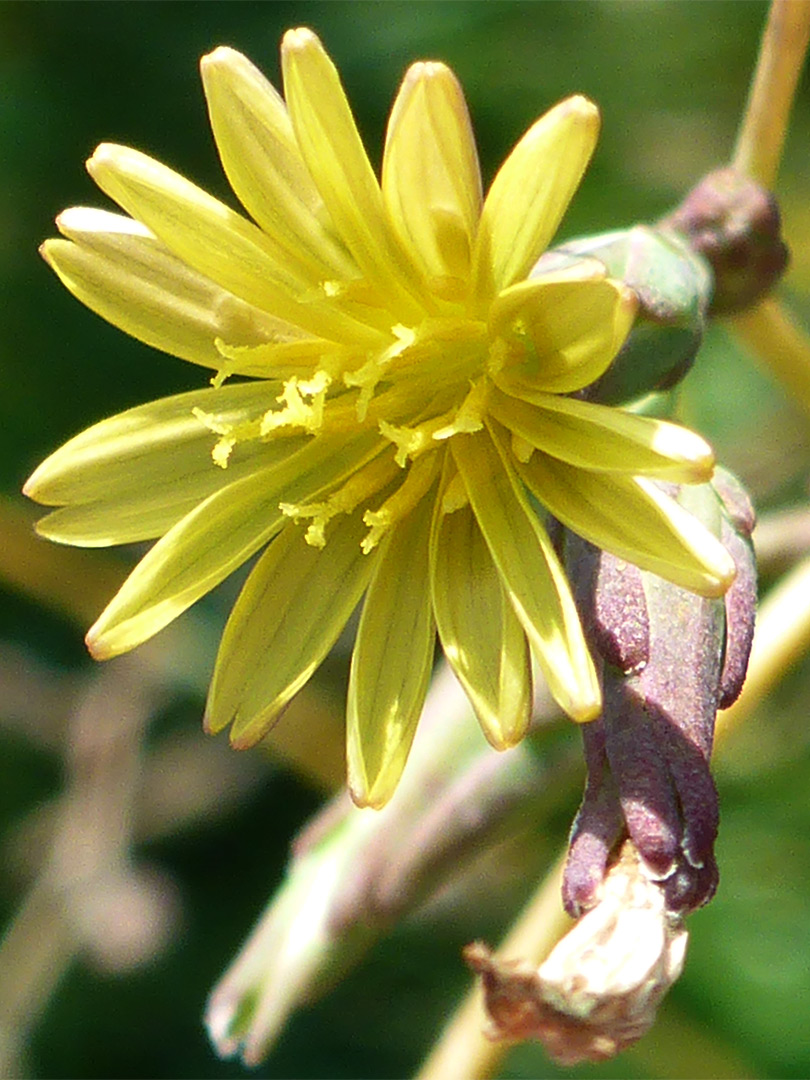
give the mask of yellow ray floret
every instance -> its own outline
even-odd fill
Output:
[[[149,345],[214,371],[210,386],[123,413],[70,440],[35,471],[25,493],[53,508],[39,531],[61,542],[92,545],[158,539],[90,630],[87,643],[98,658],[124,653],[153,635],[263,547],[225,629],[206,711],[207,730],[230,728],[233,745],[245,747],[259,740],[330,649],[358,602],[364,602],[350,672],[347,720],[349,785],[357,802],[378,807],[389,798],[404,767],[430,676],[436,631],[492,745],[510,747],[527,731],[532,695],[532,652],[562,710],[581,722],[600,713],[601,691],[562,564],[544,526],[547,512],[589,540],[690,589],[718,596],[734,574],[720,543],[654,482],[702,483],[712,475],[713,455],[701,438],[675,425],[591,403],[578,394],[606,372],[632,326],[638,298],[592,259],[528,279],[551,240],[593,152],[600,122],[597,107],[581,96],[568,97],[535,122],[505,161],[485,196],[468,111],[458,79],[441,62],[417,62],[405,75],[388,122],[380,181],[366,154],[335,66],[312,31],[296,28],[282,42],[284,97],[237,51],[219,47],[201,62],[208,110],[222,165],[245,215],[138,150],[104,143],[87,164],[92,177],[125,213],[75,208],[59,216],[60,239],[45,241],[43,255],[69,290],[101,316]]]

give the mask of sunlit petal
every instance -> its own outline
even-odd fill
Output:
[[[50,239],[43,244],[40,252],[68,289],[91,309],[121,329],[149,345],[189,361],[213,368],[223,365],[216,343],[219,338],[237,347],[268,342],[301,339],[302,331],[253,307],[194,270],[168,250],[148,229],[129,218],[97,210],[76,207],[61,214],[56,223],[68,240]]]
[[[318,439],[279,465],[255,472],[213,494],[162,537],[136,567],[87,635],[88,646],[96,657],[105,658],[125,652],[154,635],[227,576],[281,529],[286,519],[278,505],[283,501],[303,501],[338,483],[372,453],[376,445],[367,437],[362,437],[350,448],[342,441]]]
[[[285,96],[300,150],[340,236],[369,282],[387,297],[387,303],[403,322],[420,316],[424,312],[417,298],[422,292],[420,278],[389,226],[379,184],[374,174],[359,135],[337,71],[315,35],[307,29],[287,31],[282,44],[282,55]]]
[[[224,170],[233,189],[244,206],[265,232],[296,259],[305,262],[313,275],[324,279],[357,277],[355,263],[326,225],[327,217],[323,203],[298,149],[286,105],[275,89],[246,57],[230,48],[221,47],[201,59],[201,70],[211,123]]]
[[[163,488],[166,484],[192,481],[202,472],[224,472],[214,468],[211,453],[216,437],[200,420],[193,410],[214,411],[222,426],[236,425],[262,414],[279,390],[271,383],[250,382],[223,387],[217,390],[210,388],[160,399],[113,416],[85,430],[70,440],[40,464],[26,484],[24,493],[47,505],[86,503]],[[249,458],[264,453],[261,444],[247,443],[235,448],[234,459],[244,454]]]
[[[259,741],[290,698],[303,686],[331,648],[366,588],[376,559],[363,553],[360,545],[366,530],[359,512],[335,524],[327,548],[320,549],[303,542],[301,528],[289,523],[259,560],[242,589],[224,631],[208,699],[205,722],[207,731],[218,732],[233,721],[231,743],[242,748]]]
[[[306,266],[296,264],[276,243],[259,228],[170,169],[134,149],[102,143],[87,164],[94,181],[128,213],[151,229],[175,255],[243,300],[318,336],[349,341],[376,340],[377,334],[341,314],[325,295],[317,296],[321,283],[308,276]]]
[[[733,560],[721,543],[691,514],[651,482],[642,478],[589,472],[536,453],[528,464],[519,466],[520,473],[529,487],[560,521],[591,542],[676,584],[702,595],[721,596],[736,575]]]
[[[517,144],[498,172],[485,199],[474,257],[473,282],[478,303],[487,304],[496,293],[525,277],[553,236],[594,150],[599,130],[599,114],[595,105],[582,96],[573,96],[559,103],[536,122]]]
[[[450,445],[480,527],[516,612],[525,630],[555,699],[574,720],[583,721],[593,719],[601,709],[601,696],[592,660],[589,654],[566,578],[546,533],[532,509],[506,457],[486,431],[476,435],[456,437]]]
[[[435,631],[431,607],[429,564],[429,538],[434,499],[426,498],[391,532],[380,548],[375,574],[365,600],[352,659],[347,709],[347,752],[349,788],[357,805],[379,807],[389,801],[406,762],[427,689],[432,666]]]
[[[589,277],[581,281],[539,279],[520,283],[503,292],[492,305],[490,323],[497,342],[491,353],[490,370],[499,387],[516,396],[527,396],[536,390],[567,394],[589,384],[603,374],[630,331],[637,309],[637,298],[629,288],[614,280]]]
[[[525,633],[509,601],[471,507],[465,506],[446,514],[438,503],[431,554],[433,601],[438,630],[444,653],[472,703],[485,734],[495,748],[501,750],[520,742],[528,727],[532,700],[530,655]]]
[[[709,445],[698,435],[673,423],[633,414],[620,409],[538,391],[531,395],[530,402],[494,392],[489,401],[489,412],[510,430],[543,452],[575,466],[600,472],[643,474],[685,482],[708,481],[713,473],[714,455]]]
[[[461,87],[452,72],[443,63],[417,63],[408,70],[389,118],[381,180],[385,203],[395,228],[436,290],[465,289],[469,278],[471,253],[481,208],[481,182],[477,154],[469,117]]]

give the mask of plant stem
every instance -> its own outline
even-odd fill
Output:
[[[762,41],[757,65],[740,127],[732,160],[733,167],[767,188],[773,188],[776,179],[795,90],[810,38],[810,4],[805,0],[772,0]]]
[[[476,987],[467,997],[448,1023],[417,1076],[417,1080],[484,1080],[494,1074],[510,1047],[510,1043],[490,1041],[483,1032],[486,1022],[481,988]],[[542,882],[497,952],[502,959],[519,958],[539,966],[572,924],[561,904],[561,882],[566,850]]]
[[[717,714],[716,739],[720,747],[753,711],[765,696],[810,646],[810,556],[787,574],[770,591],[761,604],[757,617],[757,625],[744,688],[738,700],[728,709]]]
[[[778,380],[806,413],[810,413],[810,338],[791,317],[780,300],[774,297],[766,297],[754,308],[736,315],[731,322],[734,331],[744,346],[750,349]],[[806,6],[810,12],[810,1]]]

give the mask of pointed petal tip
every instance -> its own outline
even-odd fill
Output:
[[[251,749],[260,741],[260,736],[258,737],[252,734],[243,734],[236,736],[232,733],[229,737],[229,743],[232,749],[239,751],[243,751]]]
[[[216,47],[210,52],[202,56],[200,60],[200,68],[203,73],[208,69],[217,66],[229,66],[234,59],[241,59],[243,54],[228,46],[221,45]]]
[[[602,711],[601,694],[597,699],[590,698],[572,702],[570,707],[567,711],[569,716],[575,723],[582,724],[591,722],[597,719]]]
[[[737,569],[733,558],[723,549],[728,558],[725,562],[720,558],[712,569],[715,576],[707,579],[705,588],[701,591],[704,596],[714,599],[723,597],[733,583],[737,575]]]
[[[214,722],[213,711],[209,703],[207,703],[202,720],[202,728],[205,735],[214,736],[220,732],[226,725],[225,723]]]
[[[394,791],[373,787],[369,790],[365,785],[360,786],[349,776],[348,781],[348,788],[353,803],[360,809],[381,810],[389,801]]]
[[[100,170],[113,162],[117,151],[120,149],[116,144],[108,143],[101,143],[96,148],[93,153],[87,160],[85,164],[88,173],[95,180]]]
[[[600,119],[600,111],[597,105],[587,97],[581,94],[576,94],[562,100],[558,107],[564,115],[578,115],[588,123],[594,123],[598,126]]]
[[[103,635],[96,630],[98,622],[90,628],[85,637],[85,645],[91,657],[97,661],[102,661],[110,659],[114,657],[116,653],[105,640]]]
[[[289,29],[284,35],[282,41],[282,52],[302,51],[309,48],[315,47],[319,49],[322,48],[320,40],[314,32],[308,28],[304,27]]]

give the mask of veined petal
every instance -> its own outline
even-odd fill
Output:
[[[36,523],[36,533],[53,541],[74,546],[99,547],[156,539],[165,533],[213,493],[244,477],[282,461],[302,448],[308,440],[305,435],[264,443],[254,442],[233,452],[226,470],[215,466],[208,447],[207,461],[198,460],[186,474],[175,474],[172,467],[173,457],[154,461],[153,481],[128,492],[113,491],[107,496],[91,503],[78,503],[55,510]]]
[[[201,60],[201,70],[212,128],[224,170],[233,189],[249,213],[268,234],[295,259],[307,263],[313,276],[322,279],[349,279],[358,275],[354,262],[326,225],[325,207],[300,154],[284,101],[271,84],[246,57],[231,48],[219,47]]]
[[[237,425],[262,414],[274,401],[279,391],[277,383],[251,382],[189,392],[160,399],[128,410],[92,426],[71,439],[39,465],[25,485],[24,494],[46,505],[88,503],[153,490],[157,487],[194,482],[200,473],[224,472],[213,465],[211,451],[217,438],[193,412],[195,408],[214,415],[222,426]],[[234,448],[233,461],[262,455],[261,444],[247,443]]]
[[[638,303],[635,293],[617,280],[589,278],[581,281],[540,279],[522,282],[504,291],[493,303],[490,318],[491,333],[498,336],[491,352],[490,373],[497,384],[507,393],[530,400],[534,391],[569,393],[588,385],[604,373],[623,343],[632,326]]]
[[[439,62],[415,63],[407,72],[389,118],[382,171],[382,189],[387,209],[396,230],[429,280],[449,278],[466,284],[470,276],[471,254],[481,208],[481,180],[476,147],[462,89],[451,70]]]
[[[405,324],[424,315],[421,282],[418,274],[394,236],[387,219],[381,191],[361,141],[337,71],[316,36],[309,29],[297,29],[286,32],[282,45],[282,59],[285,97],[300,151],[341,238],[368,280],[386,299],[386,304]]]
[[[510,603],[470,505],[448,512],[443,511],[440,499],[436,507],[431,550],[432,595],[437,626],[445,655],[473,705],[486,737],[496,749],[503,750],[518,743],[526,733],[531,715],[532,695],[530,655],[526,635]]]
[[[348,783],[354,801],[360,806],[382,807],[392,795],[406,762],[427,689],[432,667],[435,632],[431,609],[429,569],[429,540],[434,498],[424,497],[405,520],[401,521],[382,543],[375,572],[365,601],[352,658],[347,707],[347,745]]]
[[[719,540],[692,515],[653,483],[641,477],[609,475],[583,470],[536,453],[527,464],[518,466],[520,475],[533,493],[562,523],[595,545],[693,592],[712,597],[723,595],[735,576],[734,562]]]
[[[582,721],[593,719],[601,709],[601,696],[595,672],[565,575],[546,533],[532,509],[506,455],[495,444],[489,430],[470,436],[457,436],[451,440],[451,448],[479,525],[515,610],[524,628],[554,697],[573,720]]]
[[[246,748],[262,738],[287,702],[304,685],[331,648],[360,599],[373,571],[375,559],[362,554],[360,544],[366,530],[359,511],[333,525],[327,547],[321,550],[305,542],[302,528],[289,523],[253,568],[229,617],[221,642],[209,694],[205,722],[206,730],[215,734],[232,721],[231,742],[236,748]]]
[[[270,342],[302,339],[302,331],[271,316],[233,295],[174,256],[148,229],[129,218],[99,210],[72,207],[56,218],[59,229],[69,240],[50,239],[40,247],[41,254],[67,288],[89,308],[125,332],[151,346],[191,362],[211,368],[221,367],[224,361],[215,343],[219,338],[234,346],[254,346]],[[240,369],[239,374],[251,373]]]
[[[96,658],[105,658],[125,652],[154,635],[237,568],[280,529],[287,520],[278,505],[283,501],[305,501],[339,483],[380,449],[380,439],[366,435],[347,445],[346,440],[319,437],[282,463],[243,478],[210,496],[175,526],[143,558],[86,636],[89,649]]]
[[[712,449],[700,436],[681,426],[661,420],[629,413],[620,409],[538,391],[519,399],[494,391],[488,401],[488,411],[507,428],[541,451],[575,466],[597,471],[648,475],[689,483],[709,481],[713,473],[714,457]]]
[[[536,122],[517,144],[496,175],[484,204],[474,256],[474,294],[480,304],[486,306],[494,295],[526,276],[553,236],[594,150],[599,132],[599,113],[595,105],[582,96],[573,96],[559,103]]]
[[[319,282],[312,277],[259,228],[169,168],[131,148],[102,143],[88,162],[88,169],[95,182],[130,215],[145,224],[185,263],[246,301],[319,337],[348,342],[380,341],[380,334],[342,314],[327,298]]]

